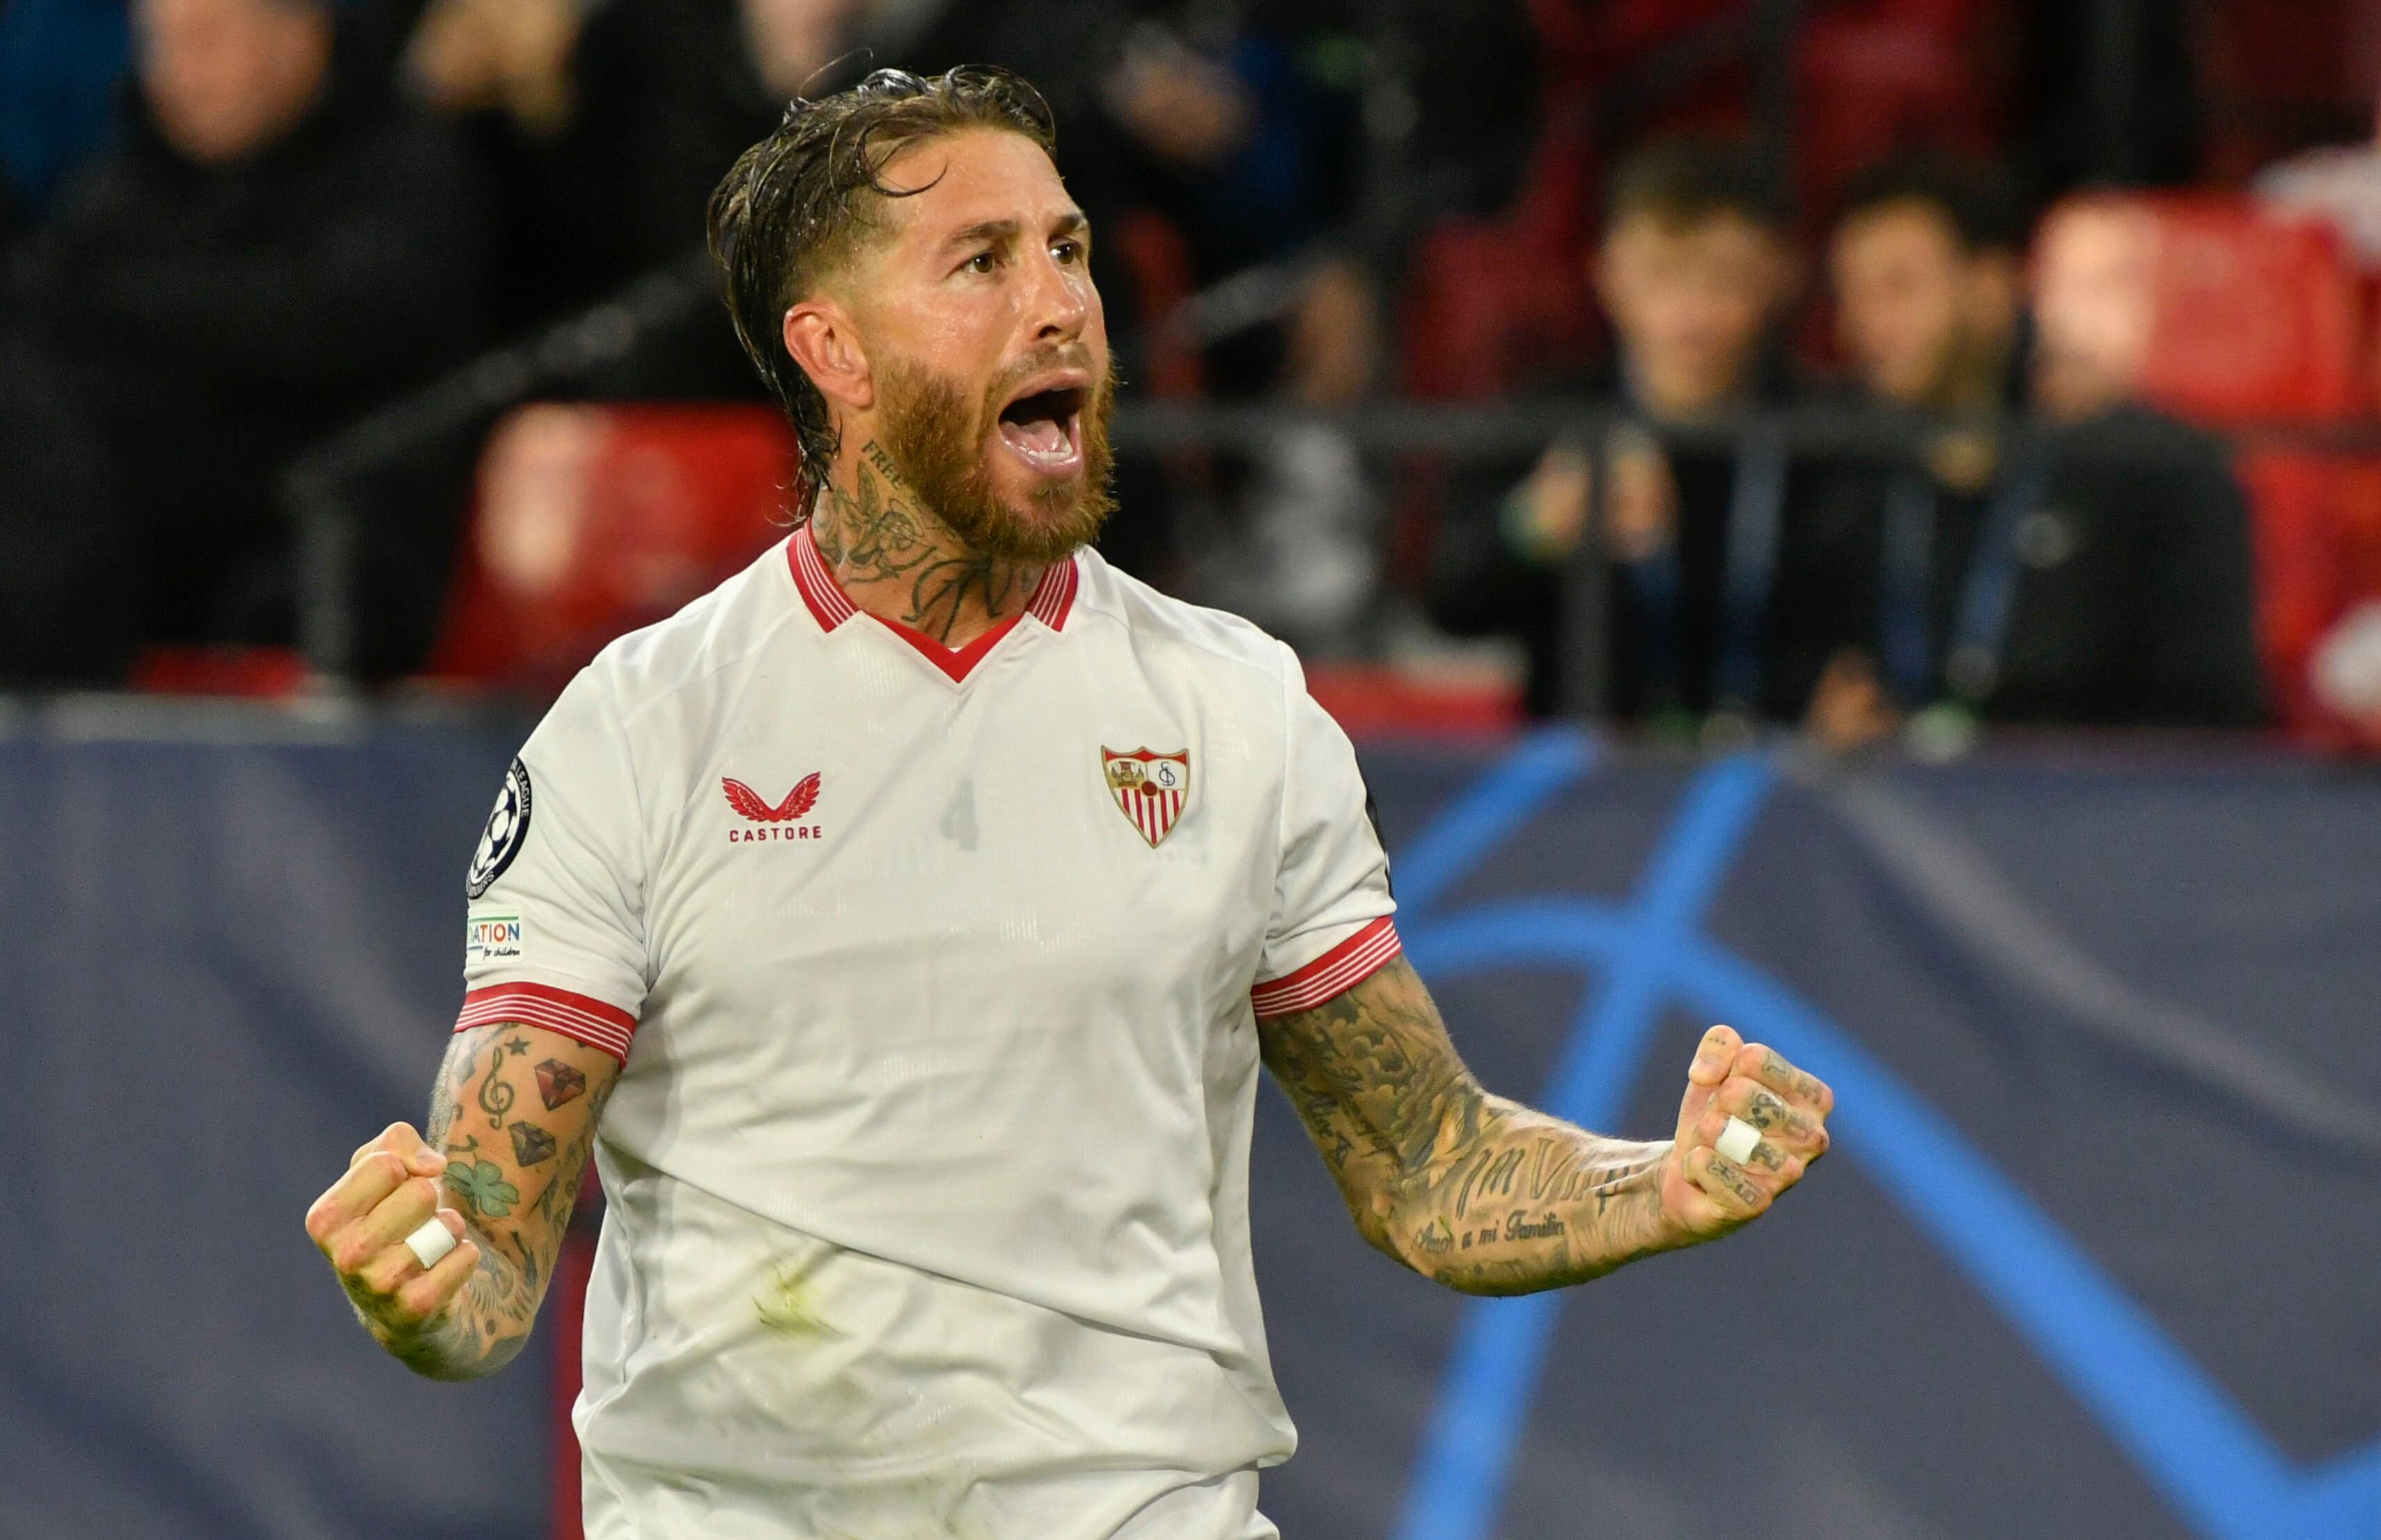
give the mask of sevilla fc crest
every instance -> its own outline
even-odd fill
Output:
[[[1190,757],[1187,750],[1163,755],[1144,747],[1126,754],[1102,747],[1105,782],[1120,810],[1154,849],[1166,838],[1184,809],[1190,788]]]

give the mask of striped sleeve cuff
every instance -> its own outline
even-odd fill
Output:
[[[519,982],[491,986],[468,992],[454,1029],[458,1032],[491,1024],[514,1023],[549,1030],[607,1053],[625,1063],[637,1024],[634,1014],[609,1004],[574,992],[533,983]]]
[[[1313,1009],[1355,987],[1401,953],[1402,948],[1390,916],[1374,919],[1317,958],[1283,977],[1256,984],[1251,996],[1254,1015],[1261,1020]]]

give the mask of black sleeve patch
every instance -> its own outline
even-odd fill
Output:
[[[526,840],[531,823],[532,798],[531,780],[523,761],[517,756],[508,767],[498,797],[484,828],[467,875],[467,896],[473,901],[482,896],[513,862]]]

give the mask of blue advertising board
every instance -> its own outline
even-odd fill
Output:
[[[1256,1249],[1273,1353],[1303,1446],[1265,1485],[1265,1507],[1293,1540],[1488,1540],[2079,1535],[2167,1540],[2377,1540],[2381,1522],[2381,780],[2285,758],[2040,743],[1950,768],[1822,766],[1786,748],[1696,762],[1625,756],[1558,731],[1493,746],[1367,746],[1410,952],[1490,1087],[1620,1134],[1667,1134],[1697,1033],[1723,1020],[1826,1076],[1838,1091],[1835,1155],[1752,1231],[1558,1294],[1475,1302],[1438,1291],[1362,1246],[1282,1098],[1265,1093],[1254,1163]],[[470,1388],[421,1383],[371,1348],[299,1228],[305,1205],[363,1138],[420,1110],[459,994],[462,872],[519,726],[118,715],[33,718],[0,741],[0,959],[14,985],[0,1041],[0,1535],[246,1540],[547,1534],[548,1353]]]

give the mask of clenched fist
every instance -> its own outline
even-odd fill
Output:
[[[1827,1151],[1829,1139],[1824,1123],[1835,1102],[1831,1088],[1762,1044],[1746,1044],[1735,1031],[1722,1025],[1705,1034],[1691,1065],[1671,1150],[1664,1164],[1661,1200],[1666,1219],[1685,1243],[1715,1239],[1759,1216]],[[1742,1162],[1730,1158],[1716,1147],[1732,1117],[1741,1119],[1761,1135]]]
[[[481,1258],[480,1247],[468,1236],[462,1216],[440,1202],[446,1158],[428,1146],[412,1126],[400,1122],[353,1153],[348,1172],[311,1206],[305,1220],[307,1231],[329,1261],[367,1328],[386,1347],[420,1332],[444,1311],[471,1276]],[[405,1240],[434,1215],[460,1243],[432,1268],[424,1269]]]

